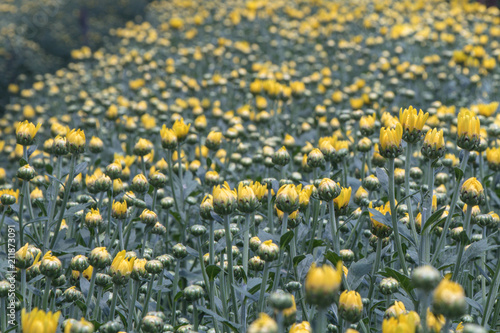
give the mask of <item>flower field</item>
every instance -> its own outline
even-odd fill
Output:
[[[321,0],[232,0],[226,1],[158,0],[148,3],[144,17],[110,30],[102,48],[81,47],[71,52],[72,61],[64,68],[8,85],[9,103],[0,124],[0,332],[47,333],[113,332],[374,333],[500,332],[500,144],[500,70],[500,9],[471,1]]]

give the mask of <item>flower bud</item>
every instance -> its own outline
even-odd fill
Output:
[[[313,263],[307,274],[305,283],[306,295],[306,299],[309,303],[325,308],[332,304],[340,287],[342,279],[342,262],[338,261],[336,269],[328,265],[323,265],[322,267],[318,267]]]
[[[220,132],[211,131],[208,135],[206,140],[205,142],[205,146],[209,149],[213,151],[215,151],[219,149],[221,143],[222,137],[222,133]]]
[[[431,266],[425,265],[415,269],[412,275],[412,281],[415,287],[426,291],[430,291],[434,289],[438,284],[441,280],[441,276],[438,270]]]
[[[158,189],[162,188],[166,185],[168,178],[162,173],[158,171],[156,171],[149,174],[149,182],[154,188]]]
[[[263,260],[267,262],[275,261],[278,257],[279,251],[279,247],[270,240],[269,240],[261,243],[261,244],[257,250],[257,255]]]
[[[162,208],[166,210],[167,210],[171,209],[174,205],[175,204],[175,200],[171,197],[165,197],[161,199],[160,203]]]
[[[73,257],[70,263],[70,267],[71,269],[79,272],[83,272],[84,271],[90,266],[89,261],[87,257],[82,255],[78,255],[74,257]]]
[[[15,263],[16,267],[21,269],[25,269],[29,267],[33,264],[34,260],[35,259],[33,255],[28,249],[28,243],[27,243],[16,252],[15,253]]]
[[[187,287],[183,290],[183,295],[186,300],[190,302],[192,302],[196,301],[201,298],[204,294],[204,289],[200,286],[196,285],[192,285]]]
[[[277,333],[278,331],[278,326],[276,322],[270,317],[267,314],[263,313],[259,313],[259,318],[254,321],[248,328],[247,332],[250,333]]]
[[[105,247],[97,247],[92,250],[89,255],[89,260],[90,264],[95,268],[93,269],[102,269],[110,265],[112,260],[111,256],[108,252]]]
[[[84,297],[82,292],[78,290],[74,289],[77,287],[73,286],[64,291],[63,296],[64,296],[66,301],[69,302],[74,302],[80,300],[82,300]]]
[[[158,221],[158,217],[156,213],[150,210],[146,209],[144,209],[140,216],[140,221],[148,226],[154,226],[154,224]]]
[[[282,166],[282,167],[288,164],[289,163],[291,158],[290,155],[284,146],[281,148],[273,154],[272,161],[275,165]]]
[[[27,120],[23,121],[25,122],[20,122],[16,127],[16,138],[17,144],[24,146],[28,146],[33,144],[35,136],[41,126],[40,122],[35,128],[35,125]]]
[[[148,140],[143,138],[139,138],[138,142],[135,145],[133,149],[133,153],[138,156],[142,156],[143,157],[147,155],[153,150],[154,146],[152,142]]]
[[[124,327],[121,321],[117,320],[115,321],[110,321],[101,326],[100,325],[99,331],[103,333],[118,333],[124,330]]]
[[[25,164],[25,165],[19,168],[17,172],[17,177],[25,181],[29,181],[35,177],[36,173],[35,169],[31,166],[29,164]]]
[[[125,219],[127,215],[127,202],[125,201],[122,203],[113,201],[112,210],[112,217],[118,219]]]
[[[69,152],[73,154],[80,154],[84,152],[86,141],[84,131],[80,129],[76,130],[77,129],[73,129],[67,134],[66,135],[67,147]]]
[[[473,177],[466,180],[463,184],[461,188],[460,195],[460,199],[464,202],[469,205],[479,205],[484,201],[485,197],[484,190],[482,184],[474,177]]]
[[[6,280],[2,280],[1,282],[0,280],[0,298],[4,298],[8,296],[10,289],[10,282]]]
[[[147,333],[161,333],[163,328],[164,322],[160,317],[152,315],[147,314],[142,320],[141,323],[141,328],[142,332]]]
[[[374,191],[378,189],[381,185],[379,180],[378,179],[375,175],[369,175],[369,176],[363,179],[362,184],[363,187],[370,191]]]
[[[370,151],[373,145],[372,141],[369,138],[365,137],[358,141],[357,146],[358,151],[363,152],[365,153]]]
[[[295,211],[299,208],[299,192],[301,188],[296,189],[295,185],[283,185],[278,191],[276,197],[276,205],[278,209],[289,214]]]
[[[174,262],[175,259],[170,255],[166,254],[165,254],[158,256],[156,259],[162,262],[164,268],[168,268],[171,267]]]
[[[340,249],[339,255],[341,258],[343,262],[347,262],[348,263],[354,260],[355,256],[353,251],[349,249],[342,249],[341,251]]]
[[[360,320],[363,310],[363,306],[360,294],[355,291],[349,291],[345,290],[340,296],[339,303],[339,309],[338,307],[339,314],[342,318],[349,322],[354,323]]]
[[[163,266],[162,262],[158,260],[150,260],[145,264],[145,268],[148,273],[153,274],[158,274],[162,272],[164,267]]]
[[[180,260],[186,257],[188,253],[186,248],[183,244],[177,243],[179,244],[174,245],[172,249],[173,256],[178,260]]]
[[[320,183],[318,187],[318,194],[320,199],[328,202],[331,201],[340,195],[341,191],[339,184],[332,180],[328,178],[323,178]]]
[[[143,174],[137,174],[133,179],[131,185],[132,190],[135,192],[140,193],[144,193],[148,191],[149,189],[149,184],[146,178]]]
[[[40,272],[44,275],[46,276],[54,279],[60,276],[62,272],[62,264],[60,260],[56,257],[51,255],[51,251],[48,251],[43,257],[40,264]]]
[[[439,284],[434,291],[433,299],[432,304],[434,313],[441,314],[448,318],[457,318],[465,313],[467,304],[465,298],[465,293],[462,287],[458,283],[451,281],[447,279],[443,279]]]
[[[226,181],[222,187],[220,185],[214,186],[213,191],[213,204],[214,210],[217,214],[222,215],[228,215],[232,213],[236,205],[237,198],[237,194],[235,190],[231,190]]]
[[[389,295],[394,293],[398,290],[399,286],[399,283],[396,279],[388,277],[390,278],[385,278],[381,280],[379,287],[381,293],[385,295]]]
[[[200,237],[204,235],[207,231],[207,229],[205,226],[201,225],[192,225],[190,229],[191,234],[196,237]]]
[[[281,290],[277,290],[279,291],[272,293],[269,297],[268,301],[269,305],[275,309],[275,310],[282,311],[285,309],[292,307],[294,305],[293,296],[293,295],[286,293]]]
[[[316,148],[307,154],[307,165],[311,168],[321,167],[325,162],[325,158],[321,150]]]
[[[384,319],[392,318],[396,318],[403,314],[405,314],[407,312],[405,307],[403,303],[399,301],[395,301],[394,304],[387,309],[384,314]]]
[[[382,127],[380,131],[379,146],[379,151],[380,155],[386,158],[394,158],[398,156],[402,153],[402,149],[401,142],[403,133],[403,129],[399,121],[394,128],[390,128]]]

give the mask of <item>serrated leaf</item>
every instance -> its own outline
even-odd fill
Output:
[[[294,236],[294,232],[291,230],[285,233],[285,234],[281,236],[280,241],[280,249],[284,249],[292,240]]]

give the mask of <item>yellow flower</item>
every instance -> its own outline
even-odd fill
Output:
[[[17,202],[19,194],[19,189],[18,189],[15,191],[11,189],[4,189],[0,190],[0,197],[4,196],[2,195],[11,196],[15,198],[15,200],[12,204]],[[11,199],[10,201],[12,201]],[[3,200],[2,202],[4,202]]]
[[[462,108],[458,116],[457,121],[457,145],[462,148],[471,151],[475,149],[479,145],[480,137],[480,120],[476,117],[474,113],[468,109]]]
[[[374,218],[374,213],[373,215],[371,212],[369,213],[372,224],[371,228],[373,234],[380,238],[384,238],[388,236],[390,234],[391,230],[388,226]],[[385,205],[374,208],[378,211],[383,215],[386,215],[387,213],[391,214],[390,206],[390,202],[387,202]],[[372,208],[372,202],[371,201],[368,208]]]
[[[255,195],[259,201],[266,195],[267,191],[267,184],[261,184],[260,182],[256,181],[257,182],[253,182],[249,185],[252,189]]]
[[[41,126],[40,122],[36,126],[32,123],[27,120],[24,121],[17,124],[16,129],[16,139],[18,144],[25,146],[31,145],[33,142],[35,136]]]
[[[33,309],[29,314],[23,307],[21,314],[22,332],[25,333],[55,333],[57,329],[59,319],[61,312],[59,311],[55,313],[49,312],[47,313],[37,308]]]
[[[110,272],[114,282],[118,284],[123,284],[130,275],[133,269],[135,258],[126,258],[126,251],[122,250],[114,258],[110,267]]]
[[[112,213],[114,218],[122,219],[126,217],[127,211],[127,202],[125,201],[122,203],[113,201],[112,209]]]
[[[409,143],[413,143],[417,142],[420,138],[421,132],[429,115],[428,113],[424,113],[421,109],[417,114],[417,110],[411,106],[407,109],[400,109],[399,120],[403,129],[403,139]]]
[[[384,317],[388,318],[391,317],[397,317],[401,315],[406,313],[406,309],[403,303],[399,301],[395,301],[394,304],[385,311]]]
[[[82,272],[83,277],[88,280],[90,281],[93,271],[93,266],[89,265],[89,267]]]
[[[299,207],[302,209],[306,209],[309,204],[310,198],[313,192],[314,188],[314,186],[312,185],[306,185],[299,193]]]
[[[205,144],[210,150],[215,150],[219,149],[221,143],[222,137],[222,133],[220,132],[212,131],[208,134]]]
[[[189,131],[191,124],[186,125],[183,118],[181,118],[176,120],[172,128],[176,136],[178,141],[180,142],[184,141]]]
[[[443,134],[443,130],[432,129],[426,133],[421,151],[424,156],[432,160],[442,157],[444,153],[445,147],[444,137]]]
[[[282,211],[287,213],[291,213],[298,209],[299,205],[299,193],[301,189],[301,184],[297,187],[292,184],[282,185],[278,191],[276,197],[276,205],[278,209]]]
[[[382,333],[415,333],[420,325],[420,319],[417,313],[413,311],[409,312],[409,313],[400,315],[396,318],[392,317],[388,319],[384,319],[382,326]]]
[[[292,325],[289,331],[289,333],[313,333],[312,328],[308,321],[304,321],[298,324],[297,323]]]
[[[486,157],[488,164],[488,165],[493,171],[497,171],[500,170],[500,148],[498,147],[492,147],[494,148],[490,148],[486,149]]]
[[[340,287],[342,279],[342,262],[338,261],[336,269],[328,265],[324,265],[321,267],[316,267],[315,263],[312,264],[307,274],[305,282],[306,298],[310,303],[323,307],[329,306],[333,301],[336,294]]]
[[[342,187],[339,196],[333,199],[335,208],[335,210],[340,211],[344,210],[348,205],[350,200],[352,190],[351,187],[347,188]]]
[[[66,325],[64,328],[64,333],[85,332],[93,332],[94,330],[94,326],[91,322],[87,321],[82,317],[80,321],[76,321],[75,319],[70,319],[68,320]]]
[[[133,150],[134,154],[138,155],[139,156],[144,156],[151,152],[151,151],[154,147],[153,143],[152,142],[148,140],[143,138],[139,138],[138,142],[135,145]]]
[[[86,140],[84,131],[80,129],[76,130],[77,129],[72,129],[66,136],[67,143],[69,151],[74,154],[78,154],[83,153],[84,147],[85,149]]]
[[[359,121],[359,124],[360,130],[363,135],[370,135],[374,133],[375,122],[376,118],[376,114],[374,113],[370,116],[362,116]]]
[[[167,128],[164,124],[160,132],[161,139],[163,148],[172,150],[177,148],[178,139],[174,130]]]
[[[437,333],[441,332],[442,327],[445,323],[445,319],[443,315],[435,315],[431,312],[429,308],[427,310],[427,317],[426,321],[429,332],[430,331],[433,333]]]
[[[244,213],[250,213],[254,211],[258,206],[259,202],[257,197],[254,192],[251,186],[244,185],[241,181],[238,186],[237,195],[237,205],[239,210]]]
[[[237,193],[235,190],[231,190],[227,182],[224,182],[223,186],[217,185],[219,186],[214,186],[213,191],[213,203],[214,211],[218,214],[223,215],[227,215],[231,213],[234,209],[236,204],[237,197]]]
[[[477,205],[481,203],[484,199],[484,189],[482,185],[475,177],[471,177],[464,182],[461,188],[460,195],[461,200],[470,205]]]
[[[248,328],[247,332],[250,333],[277,333],[278,331],[278,326],[276,322],[270,317],[267,314],[263,313],[259,313],[259,318],[254,321]]]
[[[460,316],[465,313],[466,307],[465,293],[463,288],[457,283],[449,280],[445,278],[439,284],[434,291],[433,299],[432,304],[434,313],[443,315],[449,318],[456,318]]]
[[[394,158],[400,155],[402,151],[401,147],[401,143],[403,132],[402,125],[398,122],[394,128],[390,128],[382,127],[380,131],[379,143],[379,147],[380,153],[383,157],[390,158]]]
[[[339,315],[343,317],[346,320],[352,323],[359,321],[361,317],[363,310],[363,305],[361,295],[355,291],[349,291],[345,290],[340,296],[339,301]]]

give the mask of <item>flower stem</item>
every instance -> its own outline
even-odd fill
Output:
[[[454,271],[452,276],[452,280],[455,281],[458,279],[459,270],[464,267],[461,267],[461,262],[463,255],[465,247],[465,241],[461,241],[459,247],[457,261],[455,265]],[[463,227],[468,239],[470,238],[470,231],[469,233],[471,217],[472,209],[473,205],[467,205],[466,216],[465,215],[464,227]]]
[[[317,330],[317,332],[323,333],[321,332],[327,332],[327,328],[326,311],[324,308],[319,308],[318,311]]]
[[[281,268],[283,263],[284,249],[284,248],[280,242],[280,247],[278,263],[276,270],[275,277],[272,289],[273,293],[277,288],[280,280],[281,272]],[[288,213],[284,212],[283,214],[282,227],[280,237],[284,235],[287,231],[287,227]]]
[[[94,267],[92,271],[91,279],[86,301],[86,305],[85,316],[86,318],[88,313],[89,313],[90,307],[91,302],[94,291],[94,288],[96,279],[97,269]]]
[[[175,269],[172,293],[171,298],[172,296],[172,314],[173,318],[172,322],[174,326],[176,322],[176,302],[175,297],[177,293],[177,291],[179,280],[179,273],[181,261],[177,260]]]
[[[131,296],[131,300],[129,304],[128,314],[127,321],[127,327],[128,331],[133,331],[133,319],[135,316],[135,303],[137,299],[139,293],[140,285],[141,285],[140,281],[135,281],[131,280],[132,291]],[[136,285],[134,285],[134,282],[136,282]]]
[[[235,315],[235,319],[238,324],[238,307],[236,299],[236,295],[234,287],[234,273],[233,264],[232,241],[232,236],[230,228],[229,215],[225,215],[224,218],[225,233],[226,241],[226,252],[228,263],[228,281],[231,297],[231,301],[233,304],[233,310]]]
[[[245,215],[244,234],[243,238],[244,236],[243,262],[243,269],[245,273],[246,276],[248,276],[248,267],[249,247],[249,242],[250,234],[249,236],[250,222],[251,215],[247,214]]]
[[[412,143],[408,143],[406,151],[405,172],[405,196],[408,196],[410,193],[410,184],[409,186],[410,174],[411,160],[413,145]],[[417,249],[418,247],[418,240],[414,216],[413,215],[412,200],[411,196],[406,199],[406,203],[408,208],[408,212],[412,234],[413,237],[417,243]]]
[[[329,207],[330,220],[332,236],[333,244],[333,248],[334,252],[338,254],[340,249],[340,246],[339,237],[337,233],[338,229],[338,222],[336,219],[335,214],[334,203],[335,202],[331,201],[328,203]]]
[[[28,309],[28,312],[31,308],[30,304],[28,304],[26,296],[26,269],[22,268],[24,269],[21,269],[21,292],[23,303],[22,303],[24,308]],[[2,308],[2,312],[6,310]]]
[[[168,161],[168,165],[169,181],[172,193],[172,197],[174,198],[174,202],[175,206],[177,212],[180,213],[179,206],[177,201],[177,197],[175,192],[173,180],[173,176],[172,163],[173,163],[172,158],[172,153],[169,149],[167,152]]]
[[[21,247],[24,243],[24,232],[23,221],[24,201],[26,183],[27,182],[23,181],[22,186],[21,193],[21,197],[19,201],[19,213],[18,218],[19,222],[20,240],[20,245]]]
[[[117,284],[113,284],[113,292],[112,290],[113,295],[110,312],[110,315],[109,320],[111,321],[114,319],[115,315],[115,311],[118,295],[118,288]]]
[[[394,240],[396,244],[397,249],[401,267],[405,275],[408,275],[408,270],[406,265],[405,256],[402,248],[401,239],[399,232],[396,207],[395,201],[394,182],[394,159],[388,159],[389,169],[389,197],[391,213],[391,217],[393,226],[394,236]]]
[[[370,279],[371,281],[367,298],[368,299],[370,304],[367,308],[367,310],[369,313],[369,324],[371,321],[371,311],[369,310],[371,307],[372,298],[374,290],[375,284],[375,275],[378,271],[381,260],[381,258],[382,238],[379,237],[377,240],[376,251],[375,261],[373,265],[371,273],[371,277]]]
[[[53,248],[57,239],[58,234],[60,230],[61,224],[64,217],[64,214],[71,190],[73,179],[74,181],[74,175],[76,160],[76,155],[72,153],[70,164],[70,169],[68,177],[68,180],[65,188],[65,192],[61,208],[53,238],[50,245],[50,248]]]
[[[43,296],[42,303],[42,310],[46,311],[48,306],[48,300],[51,287],[52,279],[51,277],[46,277],[46,284]]]
[[[274,218],[272,210],[271,202],[272,198],[272,189],[270,188],[268,189],[267,198],[267,208],[268,222],[268,226],[270,230],[270,233],[273,234],[274,232]]]
[[[498,295],[498,291],[500,286],[500,260],[497,260],[496,269],[493,278],[493,283],[490,284],[490,288],[489,290],[485,308],[484,315],[482,318],[481,325],[487,328],[488,324],[488,320],[491,315],[491,312],[495,303],[495,301]],[[496,321],[492,321],[493,324],[496,324]],[[500,302],[496,306],[498,309]],[[495,311],[496,316],[498,311]]]
[[[150,279],[148,283],[148,287],[147,292],[144,303],[143,310],[141,317],[144,318],[148,311],[149,307],[149,302],[151,298],[151,294],[153,285],[154,284],[155,274],[152,274]]]
[[[263,306],[264,297],[267,285],[267,282],[269,274],[269,262],[266,261],[264,265],[263,277],[262,278],[261,286],[258,304],[258,310],[259,312],[263,312],[264,307]]]
[[[185,207],[184,206],[184,192],[183,185],[184,187],[183,180],[182,159],[181,154],[181,146],[179,142],[178,147],[178,173],[180,184],[180,190],[181,208]]]
[[[444,245],[444,243],[451,221],[452,217],[454,214],[458,197],[460,182],[461,179],[457,179],[454,186],[452,198],[450,206],[450,210],[446,218],[441,235],[436,248],[435,249],[433,257],[431,261],[431,265],[435,264],[436,261],[439,256]],[[466,167],[470,152],[466,149],[464,155],[462,162],[461,160],[460,168],[462,172],[465,172],[465,167]]]

